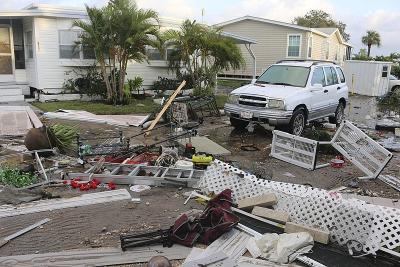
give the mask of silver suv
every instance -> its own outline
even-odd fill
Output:
[[[230,117],[231,125],[237,128],[245,128],[251,121],[280,128],[296,135],[301,135],[307,123],[321,118],[328,117],[331,123],[340,124],[344,117],[344,111],[348,98],[348,89],[345,76],[341,67],[332,62],[318,61],[284,60],[272,65],[257,79],[252,81],[252,83],[238,88],[231,92],[224,107],[225,113]]]

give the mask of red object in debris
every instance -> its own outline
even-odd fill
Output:
[[[337,158],[333,159],[332,158],[330,165],[331,163],[331,167],[336,168],[342,168],[344,164],[344,160]]]
[[[71,187],[75,189],[79,187],[79,183],[77,181],[73,180],[70,182]]]
[[[98,184],[97,183],[97,182],[92,180],[92,181],[89,182],[89,187],[92,189],[97,189]]]
[[[64,184],[68,184],[69,181],[68,180],[64,180],[63,183]]]
[[[107,185],[110,190],[115,190],[116,188],[116,184],[112,182],[109,182]]]
[[[96,184],[97,186],[101,184],[101,183],[98,179],[94,178],[92,181],[92,183]]]

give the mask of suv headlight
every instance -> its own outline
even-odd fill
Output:
[[[268,102],[268,108],[279,109],[284,109],[284,101],[282,100],[270,99]]]
[[[238,104],[239,99],[239,95],[231,94],[228,96],[227,103],[232,104]]]

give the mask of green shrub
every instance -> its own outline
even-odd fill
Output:
[[[30,185],[34,183],[38,180],[38,177],[32,174],[28,173],[24,173],[17,169],[6,166],[0,166],[0,183],[6,185],[10,185],[18,188]]]

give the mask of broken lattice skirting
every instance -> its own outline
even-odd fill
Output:
[[[391,208],[369,204],[363,201],[354,199],[343,199],[340,193],[323,190],[302,185],[278,182],[259,179],[226,163],[216,160],[209,166],[198,186],[206,192],[212,192],[219,193],[229,187],[233,192],[234,201],[248,197],[260,195],[267,192],[275,193],[278,199],[278,204],[274,206],[276,210],[288,212],[292,221],[314,227],[330,231],[330,240],[358,251],[362,250],[366,253],[374,253],[383,246],[393,249],[400,245],[400,209]]]

